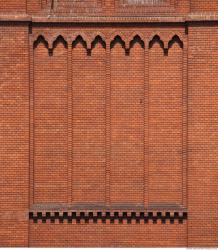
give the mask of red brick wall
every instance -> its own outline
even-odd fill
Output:
[[[26,25],[15,25],[4,23],[4,25],[1,24],[0,29],[1,34],[0,45],[1,62],[0,67],[1,72],[0,77],[0,136],[1,140],[0,149],[0,159],[1,173],[0,190],[1,194],[0,199],[0,246],[22,246],[27,245],[28,239],[28,210],[29,206],[28,202],[29,186],[29,84],[28,39],[28,29]]]
[[[27,3],[27,13],[36,13],[40,11],[41,11],[42,5],[42,1],[40,0],[34,1],[36,0],[28,0]]]
[[[140,224],[122,225],[116,224],[112,225],[98,224],[75,225],[59,224],[52,225],[42,224],[36,224],[30,226],[30,246],[33,247],[39,246],[43,247],[50,246],[65,247],[67,246],[82,247],[131,247],[152,246],[165,247],[170,246],[179,247],[187,245],[186,224],[182,225],[174,224],[175,225],[147,224],[148,225]]]
[[[183,102],[183,92],[186,81],[184,73],[186,38],[182,27],[169,34],[166,28],[156,30],[148,29],[139,30],[137,35],[132,35],[128,28],[119,28],[110,39],[105,40],[104,36],[110,34],[111,28],[101,30],[98,36],[90,29],[80,33],[80,30],[54,28],[54,33],[64,35],[60,40],[46,35],[40,37],[50,29],[37,27],[33,29],[34,52],[33,59],[34,79],[33,83],[34,99],[30,98],[35,108],[31,111],[34,123],[33,146],[33,164],[31,170],[33,177],[30,190],[33,197],[30,209],[36,212],[60,211],[65,212],[71,209],[79,211],[97,209],[106,211],[116,207],[121,213],[126,210],[134,212],[148,210],[162,212],[168,210],[172,212],[179,211],[180,213],[186,211],[186,197],[183,192],[186,188],[186,179],[182,154],[186,149],[183,144],[184,111]],[[66,225],[61,229],[60,225],[47,225],[47,230],[55,235],[58,231],[60,236],[57,245],[76,246],[81,244],[95,246],[149,246],[172,245],[177,246],[186,245],[187,224],[178,224],[178,220],[173,220],[174,224],[159,224],[153,224],[154,232],[162,229],[173,233],[165,240],[156,241],[154,234],[150,233],[145,237],[137,236],[126,240],[123,235],[123,229],[127,234],[136,227],[133,223],[121,226],[104,225],[99,221],[97,225],[93,224],[97,231],[86,237],[82,232],[92,225]],[[30,246],[51,244],[42,239],[42,226],[39,219],[37,226],[30,220]],[[152,223],[138,226],[139,234],[150,230]],[[67,238],[75,230],[80,232],[81,237]],[[66,34],[74,34],[72,39],[65,39]],[[179,231],[173,231],[176,223]],[[143,32],[151,34],[144,38]],[[107,234],[100,236],[98,230]],[[113,237],[108,240],[107,233]],[[160,32],[160,37],[153,35]],[[92,34],[91,40],[88,34]],[[180,38],[174,34],[180,34]]]
[[[51,0],[21,0],[17,1],[11,0],[3,1],[5,0],[0,0],[0,11],[3,12],[27,12],[31,14],[34,13],[39,13],[41,10],[50,8],[51,4]],[[216,0],[213,0],[207,3],[202,0],[184,0],[176,2],[170,1],[172,2],[176,12],[180,13],[197,12],[214,12],[218,10],[218,5]],[[70,6],[74,8],[74,12],[78,11],[81,13],[90,12],[90,10],[85,7],[83,3],[77,2],[76,5],[68,2],[68,0],[64,2],[59,1],[57,5],[58,11],[62,13],[68,12]],[[110,6],[114,6],[120,3],[119,1],[110,0],[105,2],[107,3],[102,2],[99,7],[103,7],[103,9],[107,12],[106,8],[103,6],[105,5],[109,6],[110,12],[114,12],[114,8]],[[155,5],[155,9],[151,4],[147,4],[148,7],[144,8],[143,6],[145,12],[149,11],[150,12],[155,12],[160,11],[158,12],[166,11],[161,7]],[[91,6],[97,6],[97,3],[93,1],[90,1]],[[134,11],[135,13],[140,12],[141,6],[138,10]],[[127,11],[132,12],[132,8]]]
[[[168,52],[168,56],[164,55],[164,52],[159,43],[155,43],[149,51],[149,200],[150,204],[156,204],[165,203],[181,205],[182,203],[182,129],[183,125],[182,116],[182,95],[183,77],[182,73],[183,63],[183,52],[178,43],[173,43]]]
[[[72,126],[73,130],[72,135],[72,148],[73,152],[72,171],[72,201],[75,203],[105,203],[105,119],[105,50],[99,42],[92,50],[91,55],[87,55],[87,51],[80,42],[73,45],[72,56],[72,115]]]
[[[130,50],[130,54],[128,57],[118,41],[111,50],[111,138],[110,185],[110,199],[111,203],[136,204],[143,204],[144,188],[143,182],[144,172],[144,70],[144,50],[142,49],[140,44],[136,43]]]
[[[1,55],[0,72],[0,136],[2,143],[0,147],[0,166],[2,166],[0,186],[0,246],[105,246],[109,247],[140,246],[187,246],[205,247],[218,245],[218,227],[217,212],[218,208],[217,155],[218,112],[217,93],[218,56],[216,40],[218,36],[216,23],[203,22],[175,23],[148,24],[104,24],[51,24],[49,19],[45,19],[49,24],[35,23],[38,18],[30,22],[1,22],[0,51]],[[91,9],[92,13],[85,12],[81,5],[77,10],[85,15],[97,15],[113,14],[115,6],[117,16],[124,15],[134,17],[143,13],[163,13],[167,16],[190,12],[215,11],[218,5],[213,1],[208,4],[193,0],[194,1],[166,1],[166,6],[152,5],[125,7],[117,1],[104,3],[111,6],[106,9],[100,5]],[[30,1],[26,2],[17,1],[2,3],[0,11],[15,13],[14,18],[20,19],[19,12],[38,13],[46,16],[50,1]],[[99,212],[101,217],[96,220],[88,211]],[[71,222],[70,212],[76,211],[76,218]],[[182,214],[187,212],[188,219],[182,218]],[[68,16],[64,6],[61,12]],[[56,9],[56,18],[61,13]],[[103,215],[107,210],[111,214]]]
[[[48,50],[42,42],[34,50],[34,202],[37,203],[53,202],[67,203],[67,187],[68,189],[67,176],[68,170],[67,165],[68,161],[67,154],[67,140],[68,136],[67,119],[67,65],[67,50],[62,42],[58,40],[54,45],[52,56],[48,54]]]
[[[218,10],[218,4],[216,0],[209,1],[206,3],[205,1],[201,0],[192,0],[191,3],[191,12],[217,12]]]
[[[217,148],[217,135],[218,131],[217,126],[218,113],[217,96],[218,86],[217,82],[218,68],[217,62],[218,54],[218,48],[216,42],[218,31],[217,27],[211,26],[200,27],[196,25],[190,26],[189,36],[189,165],[188,169],[189,173],[188,191],[189,195],[189,244],[193,246],[218,246],[218,221],[217,217],[218,201],[217,163],[218,159]]]
[[[25,14],[26,10],[26,1],[28,0],[0,0],[0,12],[3,13],[7,12],[18,13],[24,12]]]

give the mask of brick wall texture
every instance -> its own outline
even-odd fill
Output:
[[[71,1],[67,0],[26,0],[0,1],[0,168],[0,246],[59,247],[218,247],[218,81],[218,1],[186,0],[181,1],[171,0],[104,0]]]

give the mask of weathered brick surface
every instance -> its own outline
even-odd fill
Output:
[[[91,56],[86,54],[88,53],[81,43],[73,45],[72,56],[72,109],[73,116],[72,123],[72,148],[73,152],[72,167],[72,202],[79,203],[104,203],[105,199],[105,117],[105,65],[104,61],[105,57],[105,50],[99,43],[92,51]],[[81,72],[81,68],[85,68],[84,72]]]
[[[216,42],[218,35],[218,26],[215,15],[209,12],[217,12],[218,5],[214,0],[207,4],[201,0],[167,1],[95,1],[90,0],[85,4],[81,1],[36,1],[4,1],[0,8],[0,53],[1,57],[0,70],[0,136],[1,140],[0,153],[1,178],[0,185],[0,246],[82,246],[87,247],[182,246],[218,247],[218,196],[217,167],[218,101],[217,97],[218,49]],[[202,12],[200,16],[194,12]]]
[[[0,12],[3,13],[10,13],[8,12],[17,13],[26,13],[26,0],[21,0],[13,1],[15,0],[10,0],[4,1],[6,0],[0,0]]]
[[[143,190],[144,164],[144,70],[144,51],[138,43],[130,50],[130,55],[126,56],[124,50],[119,43],[116,43],[111,51],[111,169],[111,179],[110,184],[111,203],[124,203],[143,204],[143,198],[144,194]]]
[[[49,56],[48,51],[44,44],[40,44],[34,51],[34,134],[34,203],[59,202],[67,203],[67,134],[67,67],[67,50],[61,42],[55,46],[52,56]]]
[[[162,247],[173,246],[179,247],[187,245],[186,224],[182,225],[175,224],[173,225],[155,225],[151,224],[147,225],[136,224],[126,225],[121,225],[117,224],[111,225],[110,224],[104,225],[88,224],[90,225],[69,225],[65,224],[59,225],[58,224],[52,225],[39,224],[30,226],[30,232],[32,236],[30,242],[30,246],[49,246],[54,245],[58,247],[71,246],[78,247],[82,246],[87,247],[126,247],[157,246]],[[64,231],[64,234],[59,232]]]
[[[205,5],[205,1],[201,0],[192,0],[191,3],[191,11],[194,12],[217,12],[218,10],[218,4],[216,0],[213,0],[206,4]]]
[[[176,204],[180,205],[182,202],[182,127],[182,85],[183,87],[182,65],[183,55],[182,50],[177,43],[173,43],[173,47],[169,49],[168,56],[165,56],[162,49],[159,44],[155,44],[151,49],[149,53],[149,196],[150,202],[155,204],[164,203]],[[164,170],[164,174],[160,173]],[[165,160],[163,162],[163,156]]]
[[[188,184],[189,188],[189,239],[190,245],[198,246],[200,241],[202,246],[218,246],[218,220],[217,216],[218,200],[217,194],[218,188],[218,184],[216,180],[217,176],[217,162],[218,158],[217,149],[218,118],[217,93],[218,89],[217,78],[218,71],[217,58],[218,54],[217,45],[214,41],[218,35],[217,27],[210,26],[200,27],[194,25],[190,27],[189,40],[189,114],[189,180]]]
[[[0,136],[1,140],[0,153],[1,179],[0,184],[0,246],[22,246],[27,244],[28,240],[28,216],[29,172],[29,78],[28,73],[29,69],[28,54],[28,27],[25,25],[13,25],[6,23],[0,26],[1,37],[0,46],[1,61],[0,88]]]

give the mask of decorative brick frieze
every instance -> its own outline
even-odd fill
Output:
[[[168,50],[170,46],[170,41],[176,39],[180,44],[184,43],[182,41],[186,39],[184,32],[176,31],[177,32],[171,31],[164,32],[156,31],[151,31],[153,32],[145,31],[146,32],[140,31],[133,31],[129,30],[128,32],[124,31],[110,31],[106,33],[99,31],[92,31],[84,32],[86,31],[78,32],[79,31],[63,33],[65,32],[56,31],[49,32],[41,30],[35,32],[31,35],[31,39],[36,42],[39,37],[43,37],[48,45],[48,48],[53,49],[53,44],[60,35],[66,42],[73,42],[78,38],[76,37],[81,37],[85,41],[87,45],[87,49],[91,49],[91,44],[98,35],[101,39],[110,45],[114,38],[118,36],[122,39],[124,43],[125,49],[129,49],[131,41],[133,40],[135,36],[139,36],[145,44],[145,46],[149,46],[149,42],[157,35],[163,42],[163,48]]]
[[[157,224],[159,220],[163,224],[167,223],[174,224],[176,220],[181,225],[187,218],[187,212],[124,212],[98,211],[80,211],[66,212],[29,212],[29,218],[30,222],[36,223],[40,222],[44,223],[48,222],[53,223],[65,223],[63,222],[72,223],[80,223],[83,221],[86,223],[105,223],[109,222],[112,224],[117,223],[122,224],[126,222],[127,224],[138,223],[150,223]]]

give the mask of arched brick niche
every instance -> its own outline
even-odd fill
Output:
[[[175,37],[169,42],[168,51],[165,51],[163,47],[163,43],[159,37],[156,35],[150,43],[149,58],[149,199],[151,204],[156,205],[161,203],[170,204],[182,204],[182,157],[183,145],[182,141],[183,115],[182,99],[183,87],[183,76],[182,72],[183,62],[183,44],[178,37]]]
[[[82,34],[75,33],[70,39],[68,34],[56,35],[47,39],[46,34],[33,34],[32,40],[33,44],[31,64],[33,74],[31,88],[32,118],[31,147],[31,191],[32,209],[40,204],[56,204],[88,209],[94,207],[141,209],[163,208],[182,209],[186,207],[186,132],[187,119],[186,100],[187,90],[186,86],[187,60],[185,35],[159,32],[145,35],[141,32],[126,36],[121,31],[110,35],[86,33]]]
[[[60,37],[53,42],[53,49],[48,52],[48,43],[40,36],[34,44],[34,110],[33,108],[34,116],[34,200],[35,203],[53,203],[58,202],[63,203],[67,203],[67,176],[68,152],[67,137],[68,139],[67,114],[68,110],[67,95],[67,43]]]

